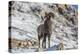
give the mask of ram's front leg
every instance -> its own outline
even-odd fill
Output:
[[[48,36],[48,48],[50,48],[50,36]]]
[[[46,48],[46,36],[43,37],[42,47],[45,48]]]

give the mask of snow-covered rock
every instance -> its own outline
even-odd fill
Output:
[[[60,14],[58,11],[58,9],[57,4],[51,3],[44,3],[28,2],[18,1],[14,1],[13,5],[12,6],[11,17],[8,18],[11,18],[11,37],[14,38],[22,40],[28,39],[33,41],[38,42],[37,29],[37,28],[42,22],[41,15],[42,17],[44,16],[44,12],[53,12],[55,15],[54,19],[53,17],[52,20],[53,24],[52,25],[53,29],[52,30],[51,40],[49,41],[51,41],[50,45],[51,43],[51,48],[50,50],[52,51],[57,50],[55,46],[56,46],[60,43],[63,42],[64,48],[65,49],[74,49],[78,48],[78,19],[77,15],[78,11],[77,9],[77,5],[66,5],[69,6],[68,11],[65,7],[65,4],[59,4],[62,8],[64,12],[64,14]],[[25,50],[27,52],[26,50],[30,51],[34,51],[36,50],[32,49],[27,50],[29,49],[24,49],[23,51]],[[18,48],[16,51],[17,53],[18,51],[21,52],[20,48],[19,50]],[[16,49],[12,49],[12,52],[15,52],[15,50]],[[47,50],[49,50],[48,48]],[[55,49],[52,49],[53,48]]]

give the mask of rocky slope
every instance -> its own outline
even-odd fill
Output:
[[[41,24],[43,23],[42,18],[40,17],[44,17],[44,12],[51,12],[55,14],[55,16],[56,17],[52,18],[53,25],[52,23],[53,30],[52,28],[51,43],[51,49],[47,49],[48,51],[50,50],[52,51],[57,50],[54,46],[58,45],[63,42],[64,48],[65,49],[77,49],[78,47],[78,12],[77,8],[78,9],[77,7],[76,9],[77,5],[72,5],[68,4],[70,5],[65,4],[61,4],[47,3],[42,3],[30,2],[18,1],[14,2],[16,1],[12,2],[11,3],[11,7],[9,4],[9,8],[11,8],[11,10],[8,10],[11,12],[9,16],[9,19],[12,19],[8,21],[11,22],[11,26],[10,24],[11,30],[11,38],[14,38],[20,40],[25,40],[25,39],[33,41],[31,42],[36,42],[38,43],[37,31],[37,27]],[[20,49],[17,49],[17,51],[14,49],[13,48],[12,52],[21,52]],[[22,48],[23,52],[29,51],[31,50],[29,49],[23,49]],[[36,50],[32,50],[30,51],[35,51]]]

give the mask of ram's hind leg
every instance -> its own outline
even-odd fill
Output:
[[[40,37],[38,35],[39,46],[40,49]]]

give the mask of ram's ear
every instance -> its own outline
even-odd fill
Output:
[[[41,21],[39,22],[43,22],[44,21],[44,17],[42,15],[41,17]]]
[[[44,20],[43,16],[41,16],[41,19]]]

